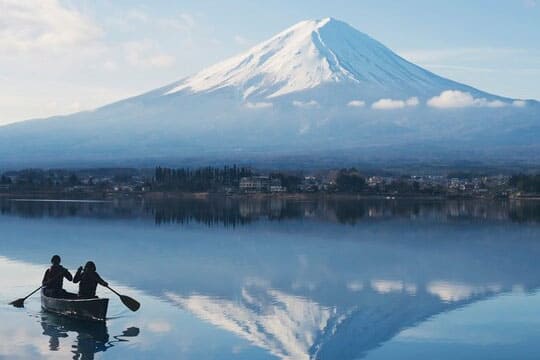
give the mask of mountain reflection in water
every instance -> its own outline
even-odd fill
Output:
[[[512,291],[497,285],[482,287],[475,287],[466,284],[438,283],[429,284],[428,288],[417,291],[415,285],[409,284],[406,289],[399,281],[378,280],[363,290],[352,290],[360,292],[355,297],[355,304],[347,306],[339,302],[330,307],[323,306],[308,298],[289,294],[279,290],[251,285],[242,288],[240,299],[231,299],[195,294],[184,296],[169,292],[164,293],[165,298],[183,309],[192,313],[201,319],[244,338],[255,345],[268,350],[272,354],[282,359],[356,359],[364,356],[405,329],[410,328],[435,315],[452,310],[506,291]]]
[[[536,300],[540,282],[540,231],[539,202],[458,201],[409,201],[317,199],[308,201],[297,201],[274,198],[256,199],[222,198],[163,202],[120,202],[97,204],[2,202],[0,224],[5,235],[0,244],[0,255],[15,261],[41,263],[50,256],[51,249],[61,249],[66,263],[74,268],[87,259],[87,253],[97,248],[106,250],[92,253],[101,274],[144,295],[143,299],[157,299],[162,306],[158,318],[169,320],[166,325],[153,328],[182,332],[182,337],[170,337],[163,341],[175,351],[176,342],[200,344],[179,358],[237,357],[205,345],[207,337],[196,332],[204,325],[228,335],[213,335],[223,337],[234,350],[247,348],[246,343],[262,352],[242,358],[323,359],[349,359],[368,358],[380,349],[385,349],[403,333],[417,328],[444,314],[448,314],[496,299],[525,294]],[[479,318],[475,331],[481,336],[483,331],[505,333],[507,323],[496,323],[500,313],[492,312],[489,323]],[[113,342],[96,335],[93,343],[82,342],[86,330],[80,330],[76,340],[79,348],[101,350]],[[151,309],[144,302],[133,324],[142,327],[154,319],[144,318]],[[497,348],[494,340],[489,347],[524,354],[538,349],[532,345]],[[53,347],[64,331],[61,326],[48,331]],[[189,313],[193,322],[171,320]],[[438,359],[452,359],[452,353],[436,353]],[[158,332],[159,336],[168,336],[166,331]],[[119,254],[130,261],[119,261]],[[395,352],[393,358],[403,355]]]

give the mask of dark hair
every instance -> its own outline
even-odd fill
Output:
[[[93,261],[89,261],[85,264],[84,271],[96,271],[96,267]]]
[[[61,259],[59,255],[53,255],[51,259],[51,263],[54,265],[59,265],[61,261]]]

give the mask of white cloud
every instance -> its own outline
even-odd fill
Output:
[[[293,106],[300,108],[309,109],[315,108],[319,106],[319,104],[318,102],[314,100],[306,101],[298,101],[296,100],[292,102]]]
[[[410,99],[404,100],[385,99],[381,99],[372,104],[371,108],[378,110],[385,110],[402,109],[408,107],[416,107],[419,103],[419,99],[416,97],[411,97]]]
[[[516,107],[525,107],[526,105],[526,101],[522,100],[514,100],[512,103],[513,106]]]
[[[405,102],[401,100],[383,99],[381,99],[372,104],[372,108],[375,109],[381,110],[394,109],[404,108],[405,106]]]
[[[500,100],[489,100],[485,98],[476,98],[468,92],[464,92],[457,90],[447,90],[440,93],[440,95],[432,98],[427,101],[427,105],[431,107],[444,109],[449,108],[483,107],[498,108],[507,106],[508,104]]]
[[[405,105],[409,107],[414,107],[418,105],[419,105],[419,99],[416,97],[411,97],[405,101]]]
[[[357,280],[347,283],[347,287],[350,291],[355,292],[361,291],[362,290],[364,286],[362,282],[360,281],[355,281]]]
[[[1,0],[0,5],[0,49],[15,51],[51,50],[81,45],[92,41],[102,36],[102,30],[88,18],[75,9],[64,6],[57,0],[42,0],[38,1],[24,0]]]
[[[439,96],[436,96],[428,100],[427,105],[432,107],[441,108],[459,108],[473,106],[474,104],[474,100],[473,96],[469,93],[459,91],[455,90],[447,90],[442,92]]]
[[[364,107],[365,105],[365,101],[359,100],[352,100],[346,105],[349,107]]]
[[[196,25],[195,17],[190,14],[186,13],[182,13],[178,15],[173,17],[161,18],[155,19],[156,23],[164,30],[170,30],[182,32],[187,33],[191,32]]]
[[[480,106],[484,106],[494,108],[499,108],[507,106],[508,104],[500,100],[489,101],[484,99],[479,99],[482,101],[479,103],[483,104]]]
[[[417,290],[417,285],[410,283],[405,283],[401,281],[389,280],[372,280],[371,285],[372,289],[381,294],[385,294],[393,292],[405,292],[411,295],[416,294]]]
[[[124,49],[126,60],[130,65],[138,67],[157,67],[159,68],[171,66],[175,61],[174,57],[170,55],[159,52],[154,44],[148,40],[141,41],[135,41],[124,43]]]
[[[269,102],[247,102],[245,105],[246,108],[253,109],[258,109],[269,108],[273,106],[273,104]]]
[[[384,294],[392,292],[401,292],[403,289],[403,284],[401,281],[385,280],[375,280],[371,282],[371,286],[375,291],[379,293]]]
[[[426,290],[431,294],[437,296],[442,300],[446,302],[452,302],[465,300],[478,295],[490,293],[499,293],[503,288],[497,284],[492,284],[484,286],[474,286],[466,284],[443,281],[436,281],[428,283]]]

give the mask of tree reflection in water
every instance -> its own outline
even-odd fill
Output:
[[[304,199],[269,197],[219,197],[193,198],[159,201],[125,200],[99,203],[47,202],[0,200],[0,214],[34,218],[45,217],[84,217],[108,219],[122,219],[145,218],[154,221],[155,225],[199,223],[209,226],[220,225],[234,227],[240,226],[263,220],[270,221],[282,221],[292,219],[307,219],[312,218],[322,221],[353,225],[361,221],[382,220],[389,218],[418,219],[429,219],[442,221],[471,220],[509,221],[522,223],[527,222],[540,222],[540,201],[472,200],[429,200],[407,199],[390,200],[382,199],[360,199],[341,197],[315,197]]]

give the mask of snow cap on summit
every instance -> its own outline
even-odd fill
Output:
[[[369,75],[357,76],[348,68],[366,55],[359,53],[366,49],[385,49],[382,45],[343,22],[330,18],[326,18],[319,20],[308,20],[302,21],[279,33],[270,39],[253,47],[246,52],[224,61],[180,82],[174,87],[165,92],[169,95],[186,89],[194,93],[214,90],[230,86],[241,87],[244,98],[255,96],[271,98],[315,87],[326,82],[352,81],[357,82],[363,78],[369,80]],[[351,45],[346,44],[352,40]],[[358,67],[363,67],[359,62]]]
[[[169,95],[181,92],[193,93],[208,92],[226,88],[235,88],[244,100],[262,101],[307,90],[318,88],[323,85],[340,83],[366,93],[363,98],[385,97],[408,98],[414,96],[425,98],[457,84],[440,77],[405,60],[377,41],[344,22],[329,17],[318,20],[305,20],[294,25],[239,55],[212,66],[165,89],[162,95]]]

